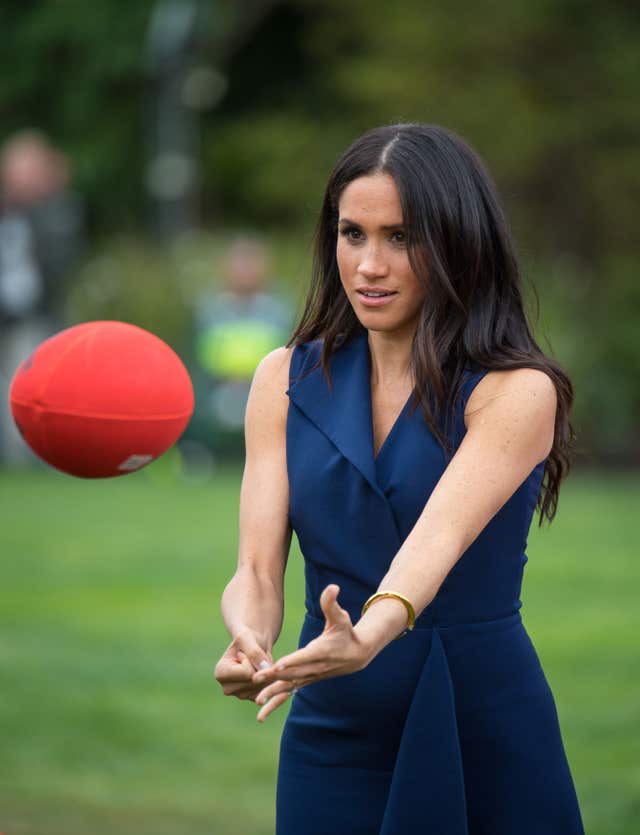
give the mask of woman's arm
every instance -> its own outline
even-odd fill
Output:
[[[396,591],[409,598],[418,617],[436,595],[445,577],[482,530],[519,487],[538,463],[546,458],[552,448],[557,404],[555,386],[543,371],[525,368],[512,371],[489,372],[477,385],[468,401],[464,417],[467,431],[457,451],[438,482],[412,530],[393,559],[378,588]],[[280,704],[292,681],[299,687],[317,680],[361,670],[406,627],[407,611],[400,601],[389,597],[375,602],[353,626],[349,613],[337,603],[339,587],[332,583],[323,590],[320,601],[326,620],[325,631],[306,646],[281,658],[269,667],[253,674],[253,682],[266,685],[255,700],[261,705],[270,699],[258,716],[264,716]]]
[[[413,529],[394,558],[378,587],[399,592],[412,601],[417,617],[435,597],[442,583],[455,564],[493,517],[514,493],[538,463],[545,459],[552,448],[557,404],[555,387],[548,375],[535,369],[525,368],[504,372],[490,372],[477,385],[468,401],[464,416],[467,430],[462,442],[429,498]],[[406,626],[406,610],[400,601],[387,598],[375,602],[357,623],[355,629],[369,646],[374,656]]]
[[[280,633],[283,617],[283,596],[284,576],[292,534],[288,517],[289,501],[285,438],[288,403],[287,390],[291,349],[280,347],[264,357],[255,371],[245,412],[245,463],[240,494],[238,562],[236,572],[223,591],[221,606],[223,619],[232,639],[232,645],[216,668],[216,677],[232,693],[229,666],[222,660],[231,658],[239,649],[251,663],[251,670],[247,670],[249,683],[251,674],[265,658],[271,659],[271,650]]]
[[[379,584],[379,590],[389,589],[400,593],[412,601],[417,617],[433,599],[449,571],[488,523],[524,481],[537,464],[546,458],[552,448],[557,404],[555,387],[548,375],[535,369],[524,368],[511,371],[490,372],[478,384],[469,399],[465,413],[466,435],[429,498],[420,516],[391,563],[388,571]],[[333,584],[323,590],[320,601],[327,623],[325,632],[306,646],[280,659],[270,668],[255,673],[252,680],[266,685],[256,700],[261,704],[269,697],[277,705],[278,694],[294,681],[300,686],[316,680],[355,671],[365,666],[406,627],[407,615],[404,605],[394,598],[378,599],[353,626],[348,614],[337,602],[339,587]]]

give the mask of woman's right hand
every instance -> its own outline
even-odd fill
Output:
[[[266,650],[261,646],[255,633],[248,628],[238,633],[223,654],[216,666],[214,674],[216,679],[220,684],[225,695],[233,695],[240,699],[253,700],[264,686],[263,684],[256,684],[251,680],[256,670],[272,666],[273,662],[273,657],[270,650]]]

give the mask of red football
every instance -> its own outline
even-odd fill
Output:
[[[34,452],[48,463],[64,472],[87,478],[120,476],[139,469],[164,453],[182,434],[193,412],[194,396],[190,376],[177,354],[157,336],[135,325],[116,321],[94,321],[68,328],[46,340],[18,368],[12,381],[9,396],[13,418],[24,439]]]

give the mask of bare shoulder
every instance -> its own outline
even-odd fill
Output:
[[[542,370],[531,368],[521,368],[499,371],[490,371],[478,382],[468,399],[464,415],[464,419],[467,430],[490,422],[495,426],[500,426],[507,431],[507,427],[532,436],[548,451],[553,443],[557,405],[557,392],[551,377]]]
[[[254,385],[280,388],[284,385],[283,392],[288,388],[289,380],[289,372],[291,357],[293,351],[293,347],[282,346],[273,350],[264,356],[259,363],[254,374]]]
[[[286,393],[289,386],[289,370],[293,348],[282,346],[273,350],[263,357],[259,363],[254,373],[247,405],[246,420],[268,420],[272,418],[276,421],[286,418],[288,406],[288,397]]]

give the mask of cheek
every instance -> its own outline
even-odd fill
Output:
[[[406,256],[397,264],[398,274],[402,276],[403,284],[406,289],[406,293],[412,300],[421,301],[426,297],[426,290],[415,274]]]
[[[406,296],[407,308],[414,312],[419,311],[422,307],[428,294],[422,284],[412,274],[407,281],[408,286]]]
[[[413,299],[413,303],[416,309],[420,309],[423,305],[427,297],[427,293],[423,286],[416,281],[414,290],[412,295]]]
[[[339,272],[342,280],[354,269],[355,260],[353,252],[342,243],[338,242],[336,249],[336,259]]]
[[[427,292],[423,286],[418,280],[415,276],[412,276],[412,285],[411,283],[412,290],[411,294],[415,300],[421,303],[424,301],[427,296]]]

